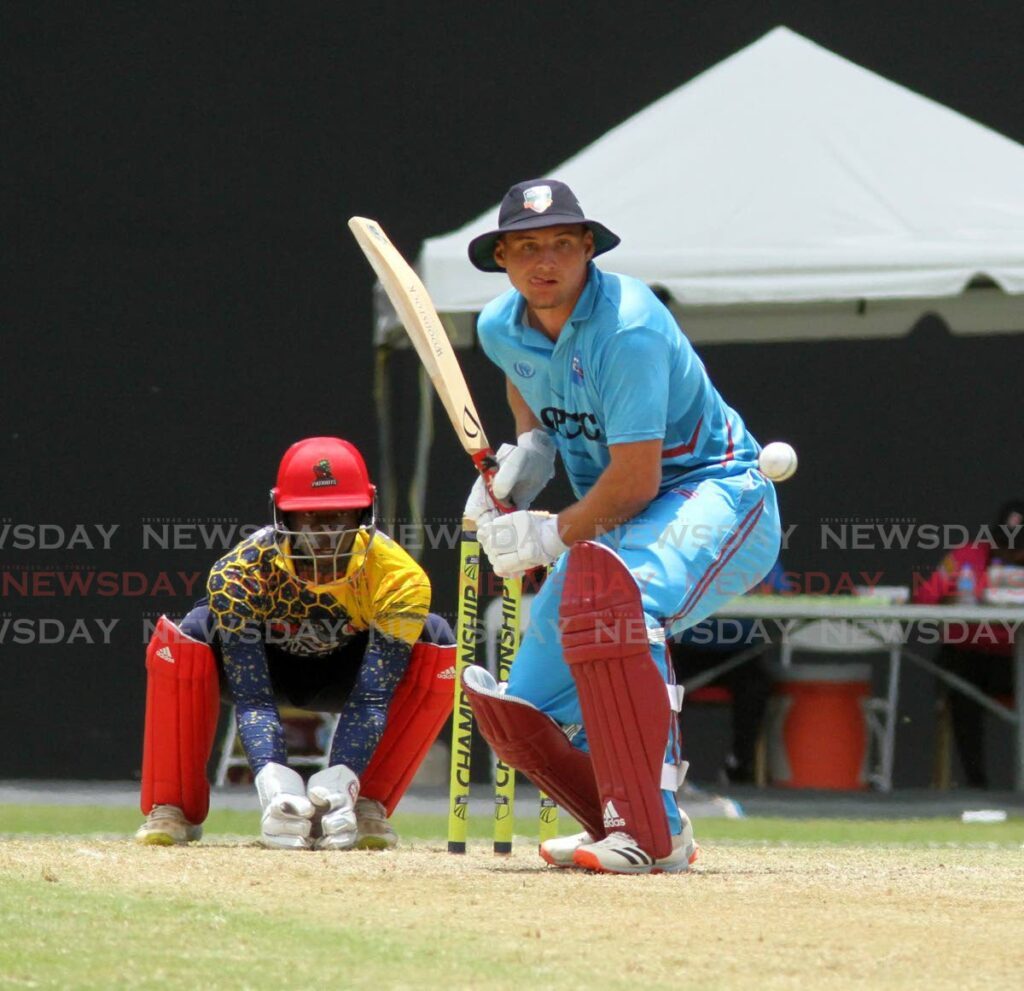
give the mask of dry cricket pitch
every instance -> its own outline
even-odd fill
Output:
[[[229,952],[235,916],[279,928],[277,946],[264,948],[255,936],[249,949],[252,984],[217,983],[215,968],[204,986],[311,986],[395,988],[663,988],[924,988],[1019,988],[1024,966],[1024,865],[1020,851],[977,847],[925,849],[716,845],[704,848],[699,863],[688,875],[639,877],[598,876],[546,868],[526,842],[507,858],[496,859],[483,843],[463,857],[448,856],[438,844],[409,844],[389,853],[269,852],[243,840],[169,849],[73,838],[0,841],[0,888],[13,883],[28,902],[24,918],[98,896],[126,900],[128,919],[146,915],[145,906],[169,906],[170,918],[197,916],[202,932],[222,920],[224,952]],[[180,985],[165,965],[159,987],[189,987],[191,947],[156,919],[151,938],[176,941],[183,961]],[[24,985],[16,957],[14,972],[0,945],[0,988]],[[336,980],[323,983],[323,953],[332,963]],[[261,967],[263,958],[275,962],[275,980]],[[195,961],[217,954],[197,945]]]

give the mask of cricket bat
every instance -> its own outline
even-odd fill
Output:
[[[490,489],[498,464],[487,439],[454,351],[428,293],[422,282],[375,220],[352,216],[348,225],[395,309],[420,359],[428,374],[464,450],[468,453]],[[514,508],[495,499],[495,504],[505,513]]]

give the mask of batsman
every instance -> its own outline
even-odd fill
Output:
[[[313,436],[293,444],[282,458],[271,497],[274,523],[249,536],[213,565],[207,582],[207,594],[178,625],[161,616],[146,655],[147,687],[141,804],[146,819],[135,835],[142,844],[173,845],[199,839],[209,806],[210,790],[206,771],[215,736],[221,699],[235,705],[238,730],[262,806],[261,841],[267,848],[332,850],[392,848],[398,840],[389,818],[451,711],[455,640],[446,621],[429,612],[431,589],[424,571],[375,524],[375,490],[359,450],[346,439]],[[326,766],[306,780],[289,765],[278,704],[340,715]]]
[[[621,874],[685,871],[698,855],[691,824],[675,799],[686,769],[679,758],[677,713],[682,705],[666,650],[666,634],[694,625],[762,579],[777,558],[781,528],[773,484],[757,468],[760,447],[713,386],[699,358],[665,306],[637,279],[599,270],[592,260],[620,242],[607,227],[586,217],[570,187],[550,178],[513,185],[501,203],[497,228],[472,239],[468,257],[480,271],[506,273],[512,288],[486,306],[478,321],[479,340],[488,357],[502,370],[519,441],[500,448],[491,494],[478,479],[464,513],[477,521],[479,540],[497,575],[510,576],[553,563],[551,574],[533,602],[531,621],[505,687],[479,667],[467,667],[463,681],[482,732],[499,757],[528,776],[582,823],[584,832],[543,842],[540,854],[550,865]],[[560,456],[577,500],[554,515],[528,509],[554,473],[555,458]],[[501,516],[490,495],[518,508]]]

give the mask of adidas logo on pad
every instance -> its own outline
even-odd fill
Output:
[[[454,680],[456,675],[455,666],[453,665],[439,673],[435,676],[440,680]]]
[[[156,656],[170,663],[176,663],[175,659],[169,647],[165,646],[156,651]]]
[[[623,827],[626,825],[625,821],[618,813],[612,801],[608,800],[604,806],[603,815],[603,823],[606,829],[611,829],[615,827]]]

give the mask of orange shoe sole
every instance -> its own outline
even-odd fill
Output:
[[[577,851],[574,855],[574,865],[580,868],[597,873],[605,873],[627,875],[642,875],[668,873],[684,873],[684,871],[667,871],[654,865],[647,869],[644,865],[637,865],[635,869],[614,869],[603,866],[595,854],[589,851]],[[696,846],[688,861],[688,866],[692,866],[698,858],[700,846]]]

